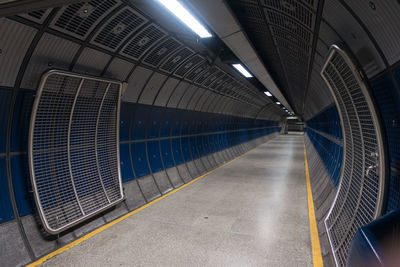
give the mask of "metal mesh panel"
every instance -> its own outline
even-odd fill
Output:
[[[208,68],[201,73],[201,75],[199,75],[195,81],[195,83],[199,85],[203,84],[203,83],[209,76],[211,79],[211,74],[216,72],[217,70],[217,68],[215,67],[211,67],[209,68]]]
[[[120,1],[110,0],[105,0],[101,1],[97,1],[81,2],[70,5],[62,8],[57,14],[54,20],[51,25],[51,27],[57,30],[66,34],[71,35],[77,38],[82,39],[86,39],[86,38],[98,23],[101,20],[109,13],[120,4]]]
[[[52,10],[53,9],[40,9],[42,10],[37,10],[30,12],[22,14],[17,15],[37,23],[42,24]]]
[[[202,56],[198,55],[194,55],[194,56],[190,58],[186,61],[176,70],[174,74],[179,77],[182,78],[188,72],[196,66],[202,62],[204,62],[204,58]]]
[[[344,161],[338,193],[326,219],[325,224],[337,266],[345,266],[350,244],[358,228],[379,216],[382,204],[382,196],[384,185],[384,154],[380,129],[372,101],[356,69],[345,52],[336,46],[332,46],[328,58],[321,72],[322,76],[332,92],[340,112],[344,133]]]
[[[212,75],[208,78],[205,81],[203,85],[206,87],[208,87],[214,83],[217,83],[219,78],[223,76],[224,74],[225,73],[218,68],[213,68],[213,71],[211,73]]]
[[[307,42],[311,44],[312,40],[312,33],[305,27],[300,24],[295,20],[290,17],[289,17],[277,12],[270,9],[264,9],[265,13],[269,23],[283,28],[300,37]]]
[[[46,231],[53,234],[58,233],[117,203],[123,199],[123,195],[119,168],[118,133],[120,90],[120,83],[88,77],[60,71],[51,71],[44,75],[34,103],[31,121],[29,143],[29,153],[31,177],[35,198],[39,213]]]
[[[314,26],[314,21],[315,17],[313,12],[308,9],[308,8],[298,1],[294,0],[262,0],[262,4],[270,8],[276,9],[290,17],[297,19],[300,22],[306,26],[311,30],[313,30]]]
[[[190,49],[186,47],[184,47],[178,51],[173,55],[167,59],[165,61],[160,67],[160,69],[169,73],[171,73],[185,60],[190,57],[194,54],[193,50]]]
[[[164,41],[148,53],[143,60],[143,62],[151,66],[157,67],[160,63],[162,61],[169,55],[172,53],[181,46],[181,43],[179,42],[175,39],[170,37]]]
[[[166,33],[155,25],[151,24],[135,35],[128,43],[123,49],[121,54],[131,58],[137,60],[157,42],[165,36],[166,36]]]
[[[94,38],[93,43],[102,47],[109,50],[114,51],[134,32],[148,20],[132,9],[128,7],[126,7],[111,18],[108,23],[103,26],[99,31]]]
[[[206,63],[204,63],[196,67],[191,71],[184,77],[185,79],[190,81],[197,80],[196,78],[204,71],[208,68],[208,64]],[[199,84],[201,83],[196,83]]]

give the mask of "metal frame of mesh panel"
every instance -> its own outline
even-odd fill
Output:
[[[327,84],[337,105],[342,126],[344,146],[343,161],[339,186],[335,199],[325,221],[325,225],[335,261],[337,266],[345,266],[350,244],[358,228],[380,216],[382,209],[385,184],[385,156],[381,130],[375,107],[366,85],[363,80],[360,71],[356,66],[351,56],[347,51],[336,45],[332,45],[329,51],[321,71],[321,76]]]
[[[45,230],[51,234],[57,234],[121,202],[124,197],[121,178],[119,151],[119,115],[122,83],[116,81],[57,70],[51,70],[43,75],[34,101],[30,123],[28,152],[31,181],[37,208]]]

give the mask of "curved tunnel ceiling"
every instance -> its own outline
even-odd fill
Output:
[[[123,95],[123,101],[145,104],[203,111],[253,118],[279,120],[286,113],[260,90],[219,58],[219,50],[228,48],[218,43],[218,39],[211,41],[200,41],[187,29],[165,12],[156,1],[135,1],[127,2],[116,0],[107,0],[85,3],[80,2],[59,8],[34,9],[30,12],[2,19],[2,23],[7,26],[8,31],[15,31],[14,38],[25,38],[26,42],[37,41],[30,62],[13,61],[9,70],[25,69],[21,82],[21,87],[27,89],[35,89],[41,73],[50,68],[57,68],[111,78],[127,82],[127,87]],[[1,86],[12,86],[16,78],[4,73]],[[21,56],[27,48],[22,46],[14,48]],[[39,31],[44,31],[40,38],[34,36]],[[11,49],[6,42],[4,49]]]
[[[233,0],[231,1],[219,1],[235,16],[264,65],[296,113],[307,120],[326,107],[332,104],[333,100],[319,74],[325,57],[329,48],[333,44],[344,43],[355,55],[367,77],[372,78],[390,65],[399,60],[399,44],[395,26],[399,19],[395,14],[399,11],[400,7],[399,3],[395,1],[387,1],[383,2],[371,1],[300,0]],[[213,1],[190,2],[201,10],[210,10]],[[218,21],[218,14],[207,12],[208,17],[214,15],[214,19]]]

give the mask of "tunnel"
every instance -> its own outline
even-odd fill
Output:
[[[400,2],[395,0],[74,0],[2,0],[0,4],[0,266],[339,266],[400,266]]]

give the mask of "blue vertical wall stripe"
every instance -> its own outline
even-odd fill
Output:
[[[10,197],[8,189],[7,177],[5,159],[4,157],[0,157],[0,223],[8,221],[14,218],[14,216],[11,204]],[[6,149],[6,134],[8,122],[8,117],[11,99],[12,97],[12,91],[8,90],[0,90],[0,153],[5,153]]]
[[[34,201],[32,191],[32,187],[30,181],[30,176],[29,172],[28,159],[26,155],[21,155],[17,156],[11,156],[11,170],[13,179],[13,183],[14,191],[16,202],[20,216],[24,216],[30,214],[35,210],[33,205]]]
[[[13,117],[12,131],[11,142],[11,151],[14,152],[22,152],[20,151],[27,152],[29,126],[32,108],[34,97],[33,93],[29,92],[23,92],[19,92],[16,100],[14,112]]]
[[[327,171],[334,186],[338,188],[340,177],[340,172],[342,164],[343,154],[343,150],[342,146],[338,144],[343,141],[340,119],[337,108],[334,104],[316,115],[311,119],[307,121],[307,126],[305,130],[316,150],[322,160]],[[334,142],[317,132],[321,132],[330,136],[338,141],[338,143]]]
[[[8,117],[11,99],[12,95],[12,91],[8,90],[0,90],[0,153],[4,153],[6,150],[6,143],[5,145],[6,137],[6,133],[8,121]]]
[[[389,212],[400,207],[400,104],[399,97],[394,84],[389,73],[371,83],[371,88],[374,98],[383,121],[383,125],[388,145],[389,163],[390,168],[389,171],[389,182],[386,212]],[[396,70],[395,73],[396,80],[400,85],[400,70]]]
[[[14,219],[13,209],[12,209],[8,188],[6,171],[5,162],[5,158],[0,158],[0,223],[3,223],[8,221]]]
[[[132,168],[130,161],[129,148],[129,144],[121,144],[120,147],[120,158],[121,170],[121,174],[122,182],[126,182],[134,179],[134,176]]]
[[[133,143],[132,145],[132,149],[133,163],[137,179],[138,178],[139,178],[150,174],[150,170],[147,162],[146,153],[146,146],[145,142],[141,142],[137,143]]]

